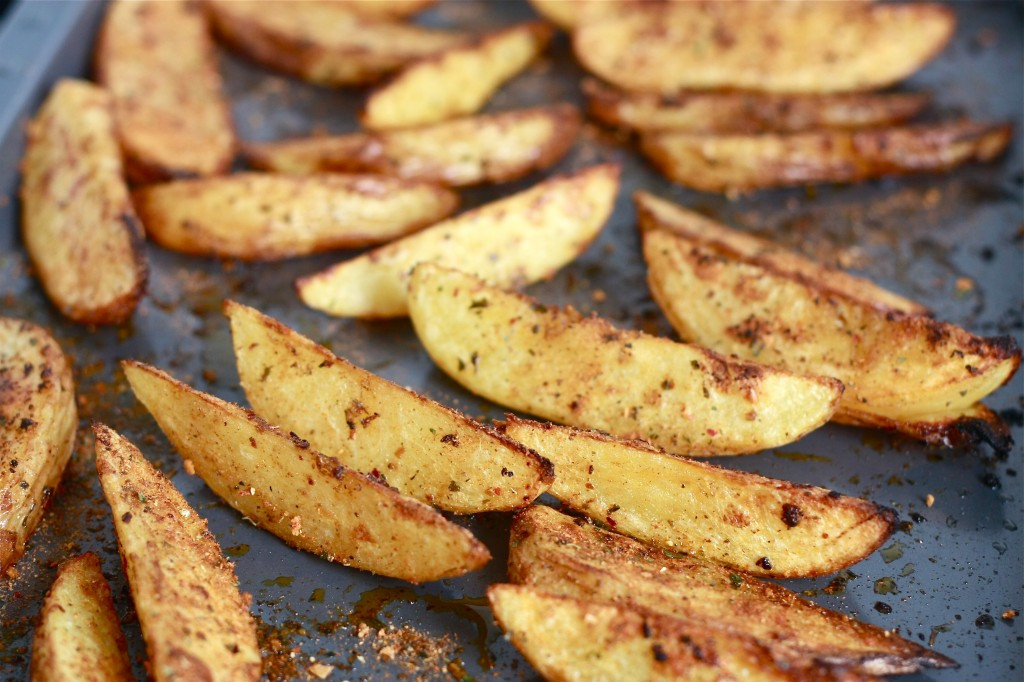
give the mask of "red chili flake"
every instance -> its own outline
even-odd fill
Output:
[[[714,429],[707,429],[707,434],[712,437],[717,435],[718,432]]]

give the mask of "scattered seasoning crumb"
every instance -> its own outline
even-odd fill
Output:
[[[320,663],[314,663],[307,668],[308,672],[317,678],[322,680],[327,678],[333,672],[334,668],[333,666]]]
[[[595,289],[592,294],[592,300],[596,302],[604,302],[607,297],[606,293],[601,289]]]
[[[1015,609],[1008,609],[1001,614],[1002,619],[1007,620],[1013,620],[1019,615],[1019,611]]]
[[[296,515],[291,518],[290,524],[291,532],[293,536],[300,536],[302,533],[302,520],[300,516]]]
[[[927,494],[925,498],[925,502],[926,506],[930,508],[934,505],[935,499],[935,498],[931,493]]]
[[[185,459],[183,465],[185,472],[190,475],[195,475],[196,471],[193,461],[190,459]]]

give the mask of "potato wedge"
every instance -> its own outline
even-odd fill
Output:
[[[735,92],[692,92],[661,95],[656,93],[626,92],[604,85],[593,79],[583,81],[589,115],[609,125],[640,131],[669,131],[718,134],[741,133],[796,132],[820,129],[850,129],[899,124],[915,116],[927,106],[931,97],[922,93],[866,93],[815,95],[783,95]]]
[[[580,254],[595,238],[611,214],[619,187],[619,168],[614,165],[597,165],[568,176],[549,179],[519,193],[466,212],[415,234],[297,281],[298,294],[306,305],[332,315],[371,318],[400,317],[408,314],[407,285],[410,270],[419,262],[430,261],[460,267],[500,286],[526,284],[549,277]]]
[[[77,413],[71,367],[57,343],[45,330],[31,323],[0,317],[0,577],[24,554],[28,538],[37,526],[57,486],[73,448],[77,424]]]
[[[248,145],[245,154],[253,166],[270,171],[301,174],[323,171],[370,172],[413,180],[431,181],[454,187],[507,182],[552,165],[565,155],[574,142],[580,126],[580,115],[573,105],[563,104],[457,119],[419,128],[389,131],[375,134],[354,134],[331,137],[317,137]]]
[[[238,373],[249,402],[259,415],[308,440],[314,449],[334,456],[343,465],[371,475],[411,497],[452,512],[464,514],[521,508],[545,491],[553,478],[552,464],[511,439],[425,397],[357,367],[309,339],[253,309],[228,300],[224,310],[230,320]]]
[[[375,20],[381,17],[369,17],[369,2],[340,2],[336,0],[204,0],[213,27],[219,39],[232,49],[265,66],[317,84],[332,86],[362,85],[376,81],[410,62],[466,42],[466,35],[423,28],[415,25]]]
[[[834,421],[890,428],[940,444],[969,432],[964,411],[1007,382],[1019,366],[1021,353],[1012,337],[980,338],[957,326],[926,317],[879,308],[842,293],[747,260],[721,254],[708,244],[660,230],[644,234],[644,252],[652,294],[681,336],[714,349],[788,370],[837,377],[846,387]]]
[[[956,667],[955,661],[884,630],[811,603],[784,587],[739,573],[701,558],[652,548],[629,538],[605,531],[541,505],[533,505],[517,515],[511,532],[508,574],[511,581],[586,601],[609,602],[645,609],[691,622],[709,624],[752,637],[769,649],[776,660],[800,666],[814,662],[845,667],[864,674],[880,675],[916,672],[923,667],[936,668]]]
[[[32,656],[29,676],[32,682],[65,682],[71,680],[91,680],[97,682],[134,682],[127,646],[107,581],[103,577],[99,558],[94,553],[86,553],[64,561],[59,568],[57,576],[43,604],[32,644]]]
[[[584,25],[616,18],[629,11],[638,7],[648,7],[656,4],[656,0],[528,0],[536,12],[562,29],[570,31]]]
[[[508,414],[503,430],[508,436],[552,461],[557,475],[548,492],[572,508],[618,532],[673,551],[696,554],[748,573],[773,577],[809,577],[826,575],[856,563],[876,550],[894,531],[897,518],[893,511],[862,499],[844,496],[823,488],[795,484],[673,456],[639,441],[621,441],[601,434],[523,420]]]
[[[427,125],[474,113],[483,107],[498,88],[526,68],[546,47],[552,36],[551,28],[540,22],[531,22],[518,25],[487,35],[470,45],[452,48],[412,64],[399,73],[394,79],[371,94],[361,115],[362,125],[371,130],[383,130]]]
[[[850,131],[819,131],[778,135],[727,135],[715,136],[670,132],[649,132],[641,138],[641,149],[657,169],[672,181],[702,191],[728,193],[774,187],[815,183],[851,183],[885,176],[943,172],[972,161],[990,162],[1004,152],[1012,136],[1010,124],[985,124],[968,121],[948,123]]]
[[[436,223],[454,212],[459,197],[452,191],[434,184],[368,175],[321,174],[305,177],[243,172],[222,178],[180,181],[144,187],[134,193],[135,205],[150,237],[164,247],[187,254],[249,260],[276,260],[334,249],[355,248],[387,242]]]
[[[369,19],[382,19],[401,20],[420,12],[435,4],[438,0],[373,0],[369,2],[365,0],[330,0],[339,4],[349,11],[361,17]]]
[[[91,324],[117,324],[129,319],[145,289],[147,270],[140,225],[137,219],[122,174],[121,156],[114,130],[110,98],[104,90],[86,82],[66,79],[58,82],[28,128],[27,148],[22,163],[22,238],[43,287],[56,308],[73,321]]]
[[[205,176],[226,172],[233,159],[236,141],[229,106],[224,95],[213,46],[202,8],[189,0],[162,0],[158,2],[116,0],[111,3],[99,36],[96,51],[96,76],[99,83],[110,93],[119,136],[124,152],[128,177],[135,182],[150,182],[182,177]]]
[[[843,386],[834,379],[795,375],[752,363],[729,360],[706,349],[616,328],[598,317],[586,318],[572,308],[552,308],[526,297],[490,286],[473,276],[425,262],[415,268],[410,280],[409,308],[413,326],[426,350],[443,371],[471,391],[497,403],[561,423],[604,431],[626,438],[642,438],[672,452],[704,456],[745,454],[791,442],[827,421],[838,404]]]
[[[261,662],[254,621],[249,612],[251,597],[240,593],[232,564],[225,558],[205,520],[195,512],[170,481],[154,469],[134,445],[102,423],[94,426],[97,470],[105,496],[111,508],[122,561],[148,651],[150,667],[155,680],[260,680]]]
[[[670,94],[685,89],[733,89],[794,94],[873,90],[896,83],[914,73],[941,51],[953,34],[956,18],[950,9],[937,4],[918,3],[897,5],[855,2],[674,2],[652,10],[632,12],[580,27],[573,35],[574,54],[589,71],[622,89]]]
[[[308,442],[271,426],[252,412],[197,391],[154,368],[135,362],[123,363],[131,387],[184,458],[192,461],[196,472],[216,494],[255,523],[292,546],[347,565],[416,583],[457,576],[480,567],[490,559],[489,551],[465,529],[449,521],[432,508],[404,495],[311,449]]]

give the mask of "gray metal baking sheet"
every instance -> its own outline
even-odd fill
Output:
[[[252,593],[269,677],[305,679],[312,660],[337,667],[329,679],[535,679],[530,666],[502,639],[481,599],[488,584],[504,580],[509,515],[487,513],[465,521],[489,546],[495,559],[480,573],[415,587],[336,565],[297,551],[251,525],[180,468],[180,459],[129,391],[116,363],[123,358],[140,358],[226,399],[242,402],[220,302],[228,296],[256,306],[360,365],[475,416],[497,417],[503,411],[463,391],[433,366],[405,320],[373,323],[329,318],[301,306],[292,289],[293,280],[352,254],[337,253],[274,264],[245,264],[187,258],[149,246],[152,271],[149,291],[130,324],[118,329],[79,327],[61,320],[32,278],[18,234],[17,162],[23,148],[23,116],[36,107],[57,75],[87,76],[89,55],[101,8],[97,2],[23,2],[9,11],[0,41],[0,314],[29,319],[50,328],[74,361],[82,427],[98,419],[127,434],[203,514],[235,565],[243,589]],[[529,293],[549,303],[569,303],[612,319],[617,325],[672,335],[647,291],[629,194],[641,187],[867,276],[936,310],[939,316],[985,335],[1011,334],[1021,343],[1024,289],[1024,173],[1022,167],[1024,17],[1021,2],[951,3],[959,22],[954,40],[939,58],[901,87],[934,94],[933,115],[1013,120],[1017,134],[1008,154],[991,165],[962,167],[949,175],[879,181],[853,186],[768,191],[733,201],[672,186],[654,173],[616,134],[587,125],[575,148],[551,174],[609,159],[623,163],[623,186],[614,215],[596,244],[551,281],[529,287]],[[963,664],[960,670],[925,672],[907,680],[1020,680],[1024,652],[1024,618],[1003,619],[1005,610],[1024,610],[1024,556],[1022,552],[1022,377],[1018,375],[987,402],[1011,422],[1017,446],[1004,457],[987,449],[943,450],[879,432],[832,425],[780,449],[726,461],[725,465],[868,497],[898,510],[904,523],[886,547],[841,576],[786,583],[823,604],[934,647]],[[60,559],[89,549],[100,554],[126,628],[137,672],[143,674],[143,647],[121,569],[110,519],[96,480],[90,441],[83,427],[72,464],[14,579],[0,581],[0,680],[26,680],[34,619]],[[252,140],[353,129],[363,91],[319,89],[269,72],[224,52],[220,57],[241,137]],[[579,102],[579,70],[562,35],[543,60],[502,90],[489,105],[490,111],[559,100]],[[534,17],[525,2],[443,1],[419,19],[432,25],[486,29]],[[469,208],[531,185],[540,175],[513,184],[464,191],[463,206]]]

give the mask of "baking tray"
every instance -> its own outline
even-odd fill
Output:
[[[22,2],[11,9],[0,35],[0,310],[50,328],[74,361],[82,425],[104,420],[136,442],[205,517],[235,566],[243,589],[252,594],[269,677],[304,679],[312,659],[337,667],[330,679],[535,679],[536,675],[498,632],[482,599],[487,584],[504,580],[509,514],[482,514],[464,521],[494,553],[494,560],[479,573],[416,587],[363,573],[296,551],[256,528],[214,497],[201,481],[182,472],[179,458],[128,390],[116,362],[123,358],[141,358],[225,399],[242,402],[220,301],[230,296],[271,314],[358,364],[475,416],[498,417],[503,411],[465,392],[434,367],[405,320],[373,323],[329,318],[301,306],[292,289],[293,280],[352,254],[332,254],[273,264],[244,264],[181,257],[152,246],[150,289],[130,324],[116,329],[79,327],[61,320],[31,277],[17,231],[17,163],[24,145],[23,124],[58,76],[85,76],[102,6],[99,2]],[[551,173],[564,172],[606,159],[623,164],[623,186],[613,217],[596,243],[556,277],[527,290],[547,303],[569,303],[610,318],[620,326],[673,334],[647,292],[629,194],[640,187],[870,277],[933,308],[942,317],[985,335],[1010,334],[1022,342],[1022,193],[1022,68],[1024,13],[1018,2],[951,3],[960,23],[951,46],[903,87],[933,92],[937,114],[1013,120],[1018,134],[1008,154],[992,165],[964,167],[949,175],[879,181],[856,186],[768,191],[734,201],[670,186],[613,134],[588,125],[573,151]],[[830,425],[787,447],[725,462],[729,466],[863,496],[898,510],[904,523],[885,548],[841,575],[786,583],[816,601],[926,644],[960,661],[962,669],[913,675],[907,680],[1022,679],[1022,619],[1003,620],[1003,611],[1023,608],[1021,446],[1000,457],[988,449],[942,450],[875,431]],[[100,554],[124,622],[137,673],[143,674],[143,647],[120,565],[110,518],[95,476],[90,438],[84,428],[64,481],[19,567],[20,577],[0,583],[0,679],[25,680],[34,621],[59,560],[89,549]],[[254,140],[354,128],[361,91],[321,89],[270,73],[224,52],[220,57],[241,137]],[[579,70],[564,36],[559,36],[544,59],[502,90],[488,106],[493,111],[558,100],[579,102]],[[425,24],[484,30],[535,16],[526,3],[446,1],[421,16]],[[1022,443],[1022,380],[1019,375],[988,402],[1011,421],[1016,442]],[[539,181],[537,174],[518,183],[463,192],[466,209]],[[874,608],[879,601],[892,608],[886,615]]]

